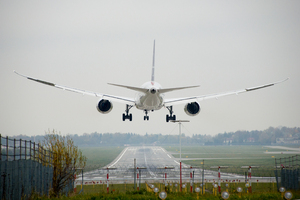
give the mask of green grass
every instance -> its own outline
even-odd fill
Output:
[[[275,158],[280,158],[284,156],[281,154],[267,154],[264,152],[273,152],[279,150],[269,148],[262,146],[196,146],[192,147],[182,147],[182,158],[199,158],[204,159],[206,164],[211,165],[217,165],[240,166],[244,166],[249,165],[253,166],[258,165],[273,165],[274,167],[275,162]],[[179,158],[179,147],[172,147],[168,146],[170,147],[165,147],[167,151],[173,152],[173,157]],[[192,160],[190,161],[182,161],[185,163],[194,165],[199,164],[203,161],[201,160]],[[212,158],[216,160],[208,160]]]
[[[123,184],[119,184],[117,185],[110,185],[110,190],[108,195],[106,192],[106,185],[96,185],[98,186],[86,185],[84,187],[84,191],[82,194],[78,194],[81,186],[77,186],[77,194],[70,194],[68,197],[64,196],[57,198],[50,198],[55,200],[69,199],[74,200],[131,200],[129,199],[137,200],[141,199],[150,200],[157,200],[159,199],[155,193],[151,191],[147,191],[144,183],[140,191],[133,191],[133,184],[127,184],[126,187],[130,189],[125,191],[125,185]],[[233,185],[233,184],[229,186],[228,191],[231,194],[229,199],[234,200],[245,200],[256,199],[269,200],[273,199],[276,200],[283,199],[280,193],[276,191],[276,186],[271,185],[268,183],[259,183],[256,188],[254,183],[252,193],[248,193],[244,191],[239,195],[235,189],[240,185],[244,190],[244,184],[240,183]],[[212,190],[212,186],[208,183],[205,194],[190,193],[188,190],[183,190],[183,192],[179,192],[173,187],[171,191],[170,188],[167,188],[167,199],[182,200],[197,199],[197,195],[199,199],[217,200],[222,199],[219,194],[215,195]],[[300,198],[300,191],[292,191],[293,195],[293,199]],[[36,197],[32,199],[41,199],[39,200],[50,199],[45,197]],[[156,183],[154,185],[159,188],[160,191],[162,191],[160,184]],[[222,191],[226,190],[226,188],[222,186]]]
[[[276,183],[252,183],[252,193],[272,192],[276,192],[277,188]],[[134,185],[132,184],[110,184],[109,187],[109,193],[114,194],[126,193],[130,192],[134,192]],[[83,188],[84,193],[89,194],[107,193],[107,188],[106,184],[102,184],[98,185],[84,185]],[[245,194],[246,192],[245,183],[228,183],[228,188],[227,188],[226,187],[225,183],[221,183],[221,191],[225,191],[226,189],[228,190],[229,193],[236,193],[236,188],[238,187],[242,187],[244,191]],[[179,191],[179,186],[176,188],[173,183],[173,185],[166,188],[165,187],[162,183],[152,183],[156,186],[155,187],[159,188],[159,191],[164,191],[165,189],[168,193],[172,193],[177,194]],[[212,194],[214,189],[212,184],[211,182],[205,184],[205,190],[207,194]],[[189,193],[190,189],[190,184],[185,182],[186,186],[186,188],[182,190],[185,193]],[[146,186],[144,182],[140,187],[140,190],[146,190]],[[82,186],[77,186],[77,194],[81,190]],[[194,187],[200,187],[200,183],[196,183],[198,184],[194,184]]]
[[[125,147],[121,146],[119,147],[81,147],[80,150],[82,151],[83,155],[87,157],[87,161],[85,169],[85,171],[88,171],[98,169],[103,167],[113,161],[122,151]]]

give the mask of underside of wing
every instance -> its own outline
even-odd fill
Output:
[[[212,94],[198,96],[186,97],[182,98],[166,99],[164,103],[165,103],[165,106],[179,104],[187,103],[193,101],[198,101],[198,102],[203,100],[210,99],[214,98],[217,99],[220,97],[237,94],[243,93],[265,88],[268,87],[273,86],[277,84],[281,83],[288,80],[290,78],[286,78],[286,79],[276,82],[259,86],[242,89],[234,91],[225,92]]]
[[[44,84],[50,86],[68,91],[69,91],[85,95],[95,96],[96,97],[105,98],[109,100],[122,102],[134,104],[135,103],[134,99],[130,98],[117,96],[106,94],[97,93],[95,92],[78,89],[64,86],[49,82],[37,79],[20,74],[18,72],[14,71],[16,74],[26,78],[33,81]]]

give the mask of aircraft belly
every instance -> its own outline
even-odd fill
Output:
[[[154,96],[150,95],[152,96],[141,96],[137,102],[136,107],[137,108],[143,110],[158,110],[162,108],[163,106],[162,101],[163,103],[163,99],[160,97],[153,95]]]

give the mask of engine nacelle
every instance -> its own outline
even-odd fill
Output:
[[[110,100],[101,99],[97,105],[97,107],[96,105],[98,111],[101,113],[106,114],[110,112],[112,110],[113,106],[112,102],[108,101]]]
[[[198,114],[200,111],[200,107],[199,103],[195,102],[191,102],[193,103],[189,103],[185,105],[184,110],[186,114],[190,116],[194,116]]]

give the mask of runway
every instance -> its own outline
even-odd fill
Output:
[[[180,167],[179,158],[174,157],[167,151],[163,148],[158,146],[138,146],[136,147],[127,147],[109,164],[101,169],[96,170],[84,173],[83,181],[87,184],[100,183],[107,181],[107,174],[109,174],[109,180],[120,183],[129,182],[133,182],[134,178],[134,159],[136,159],[136,165],[137,169],[136,171],[139,175],[141,182],[150,181],[174,181],[178,182],[181,174],[179,173]],[[194,173],[194,181],[199,182],[202,178],[202,169],[196,168],[191,169],[190,166],[182,163],[182,177],[183,181],[190,181],[190,172]],[[211,170],[205,170],[204,175],[204,179],[208,182],[218,180],[218,172]],[[246,176],[235,174],[221,173],[222,180],[238,180],[243,181]],[[77,185],[82,179],[80,175],[77,180]],[[257,178],[255,180],[263,181],[263,178]],[[275,177],[269,177],[268,180],[272,179]]]
[[[135,158],[136,160],[136,166],[140,168],[144,167],[147,168],[154,168],[175,167],[179,167],[179,161],[170,154],[164,149],[162,147],[150,146],[144,146],[140,147],[129,147],[125,148],[117,158],[110,164],[104,167],[105,168],[115,168],[127,166],[129,168],[133,168],[134,160]],[[185,165],[183,166],[187,167],[189,166]]]

